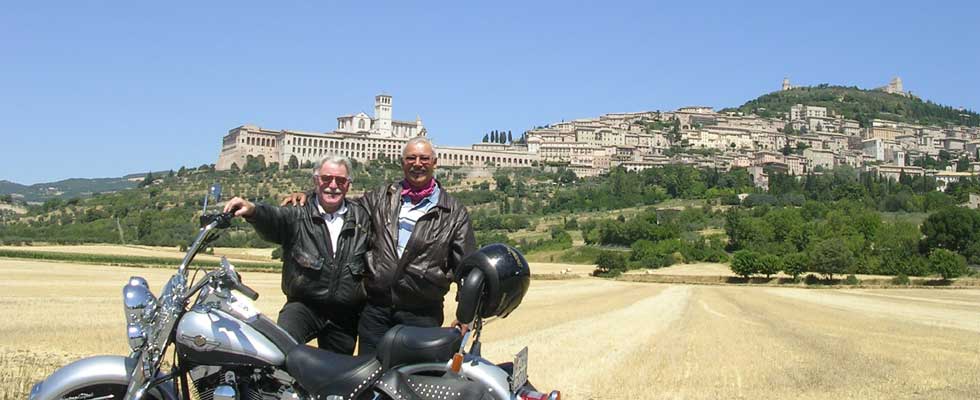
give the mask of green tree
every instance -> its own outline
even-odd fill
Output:
[[[617,276],[626,271],[626,259],[620,252],[608,251],[603,251],[597,255],[596,262],[597,266],[596,275],[613,276]]]
[[[927,252],[931,252],[932,249],[941,248],[963,253],[977,237],[980,227],[980,215],[976,211],[960,207],[948,207],[928,216],[921,226],[921,231],[924,236],[923,245]]]
[[[970,162],[969,158],[965,157],[958,158],[956,166],[956,171],[959,172],[969,171],[970,169]]]
[[[567,184],[574,183],[577,179],[576,173],[570,169],[562,169],[556,178],[557,182],[563,184]]]
[[[827,239],[817,243],[814,248],[811,257],[813,271],[820,273],[826,276],[828,280],[832,280],[834,274],[843,274],[854,264],[854,256],[851,250],[847,246],[844,240],[836,236],[835,238]]]
[[[295,155],[291,155],[289,160],[288,161],[288,168],[291,169],[298,169],[299,167],[299,162],[296,156]]]
[[[512,185],[512,181],[508,175],[508,174],[500,172],[493,176],[498,191],[502,193],[508,193]]]
[[[779,257],[775,255],[771,254],[767,254],[762,256],[758,258],[758,273],[764,274],[768,280],[773,274],[777,274],[782,268],[782,263]]]
[[[737,208],[730,208],[725,214],[725,223],[724,228],[728,237],[728,250],[734,251],[741,250],[747,240],[746,235],[747,227],[742,216],[738,211]]]
[[[144,179],[138,186],[140,188],[148,186],[152,184],[154,180],[154,178],[152,172],[148,172]]]
[[[753,274],[759,272],[760,263],[758,254],[749,250],[739,250],[734,253],[730,264],[730,268],[734,273],[747,279]]]
[[[147,238],[153,231],[153,217],[150,212],[145,212],[140,214],[137,226],[137,239],[143,243]]]
[[[882,226],[877,235],[873,254],[880,257],[881,265],[875,273],[893,275],[903,274],[910,275],[917,275],[910,268],[916,263],[915,259],[921,257],[918,251],[921,233],[916,225],[908,222],[896,222]]]
[[[931,270],[941,276],[943,280],[947,281],[965,275],[968,271],[966,261],[964,257],[952,251],[940,248],[931,251],[929,255],[929,262]]]
[[[807,272],[810,263],[809,258],[806,253],[800,252],[795,253],[791,253],[784,256],[782,261],[783,271],[787,274],[792,276],[794,280],[797,280],[800,275]]]

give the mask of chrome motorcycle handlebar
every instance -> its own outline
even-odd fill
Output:
[[[231,213],[223,213],[212,215],[205,215],[201,217],[202,222],[209,222],[202,227],[178,268],[178,273],[186,277],[187,273],[187,268],[202,246],[212,239],[211,234],[216,229],[223,229],[229,227],[231,221],[235,215]]]

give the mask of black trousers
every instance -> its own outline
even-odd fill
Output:
[[[378,343],[389,329],[399,324],[423,327],[441,327],[444,321],[443,305],[429,309],[413,310],[404,310],[389,306],[374,305],[369,303],[363,309],[358,326],[358,332],[360,341],[358,354],[362,355],[376,352]]]
[[[295,338],[299,343],[306,343],[316,337],[319,348],[338,353],[352,355],[354,351],[357,335],[358,310],[329,310],[325,307],[313,305],[297,301],[288,301],[279,313],[277,324]]]

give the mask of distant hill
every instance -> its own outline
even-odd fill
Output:
[[[95,193],[112,192],[135,187],[140,181],[131,181],[124,177],[118,178],[98,178],[94,179],[78,178],[67,179],[55,182],[24,185],[0,179],[0,195],[9,195],[22,196],[23,201],[34,202],[42,202],[49,199],[59,197],[67,198],[80,197],[88,197]]]
[[[825,107],[834,115],[842,115],[846,118],[859,121],[862,126],[869,126],[872,119],[878,118],[925,125],[955,125],[980,126],[980,114],[970,110],[962,110],[928,101],[924,101],[917,97],[892,94],[877,90],[867,90],[851,87],[821,85],[814,87],[801,87],[765,94],[738,107],[725,109],[720,111],[737,111],[747,114],[754,114],[764,117],[777,118],[788,112],[793,105],[801,104]]]

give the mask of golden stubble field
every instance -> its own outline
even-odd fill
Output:
[[[980,290],[894,289],[883,290],[669,285],[631,283],[584,278],[555,281],[534,280],[522,306],[509,318],[490,322],[484,332],[484,356],[502,363],[526,345],[530,354],[529,377],[541,389],[561,389],[567,399],[962,399],[980,399]],[[0,259],[0,399],[24,399],[31,383],[71,360],[94,354],[126,354],[120,294],[122,285],[130,275],[145,276],[156,293],[173,271]],[[273,318],[284,300],[280,292],[278,274],[244,273],[245,282],[263,294],[257,305]],[[452,315],[453,307],[447,303],[447,315]]]

